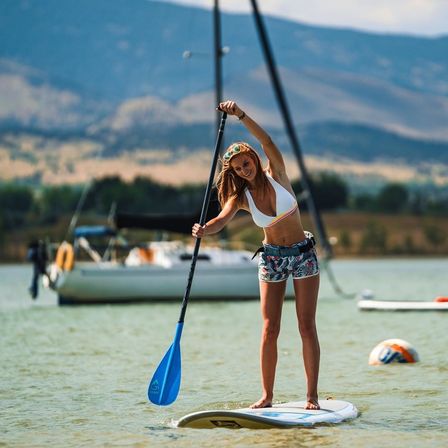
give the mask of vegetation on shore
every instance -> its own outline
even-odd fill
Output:
[[[334,174],[321,173],[313,177],[313,195],[323,213],[323,217],[337,256],[424,255],[448,255],[448,198],[438,198],[408,189],[405,185],[394,183],[385,185],[377,194],[352,194],[343,180]],[[11,184],[0,185],[0,262],[20,262],[25,260],[27,245],[31,240],[48,238],[52,241],[60,241],[65,238],[69,222],[81,196],[82,188],[69,186],[47,186],[39,189]],[[204,186],[200,184],[177,187],[161,184],[146,178],[138,177],[132,182],[125,182],[117,177],[108,177],[95,181],[89,191],[79,224],[105,223],[113,203],[120,212],[147,213],[199,212],[203,196]],[[227,237],[236,246],[238,241],[254,246],[258,245],[262,238],[261,230],[255,227],[248,216],[243,214],[232,222],[227,231]],[[312,224],[306,210],[306,204],[302,200],[302,190],[298,181],[294,186],[300,203],[305,227],[312,230]],[[144,238],[151,238],[153,234],[147,233]]]

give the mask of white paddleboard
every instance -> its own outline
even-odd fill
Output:
[[[336,400],[319,400],[321,410],[308,410],[304,409],[305,401],[276,404],[272,407],[268,408],[254,409],[246,408],[231,410],[211,410],[192,413],[181,418],[177,423],[177,427],[200,428],[208,429],[211,428],[229,428],[233,429],[244,428],[257,429],[280,428],[307,427],[322,423],[329,424],[339,423],[346,420],[355,418],[359,415],[355,406],[349,402]]]

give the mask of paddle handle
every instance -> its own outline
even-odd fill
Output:
[[[204,226],[206,220],[214,178],[224,131],[227,116],[227,112],[223,112],[220,123],[217,136],[213,158],[208,183],[206,189],[199,222],[200,226]],[[182,302],[182,306],[178,322],[180,323],[184,322],[189,297],[197,260],[201,242],[201,238],[197,238],[194,249],[187,285]]]

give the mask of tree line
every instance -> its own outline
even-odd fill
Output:
[[[140,213],[167,213],[200,211],[205,187],[201,184],[182,185],[178,187],[162,184],[145,177],[137,177],[131,182],[125,182],[117,176],[111,176],[94,181],[87,195],[83,211],[100,216],[107,216],[113,203],[119,212]],[[396,214],[435,215],[448,215],[448,198],[436,199],[422,193],[411,192],[404,184],[390,183],[383,186],[377,193],[363,194],[350,193],[347,183],[338,175],[327,173],[313,175],[311,182],[311,190],[319,209],[323,211],[339,210],[343,209],[364,212],[372,212]],[[60,216],[71,214],[75,211],[84,187],[78,186],[45,186],[38,188],[14,184],[2,184],[0,188],[0,228],[3,232],[28,226],[50,225],[56,222]],[[292,184],[302,208],[306,210],[303,188],[298,180]]]

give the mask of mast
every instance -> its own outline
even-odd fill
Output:
[[[222,63],[221,59],[223,55],[221,39],[221,26],[219,4],[219,0],[214,0],[213,16],[214,40],[214,51],[215,73],[215,105],[217,106],[222,100]],[[216,110],[216,128],[218,130],[221,119],[221,112]]]
[[[301,182],[304,192],[304,196],[310,213],[319,237],[320,242],[322,246],[325,258],[331,258],[332,254],[332,249],[329,243],[320,213],[314,200],[310,178],[303,159],[300,143],[295,131],[280,79],[278,73],[269,41],[265,27],[261,16],[259,12],[256,0],[251,0],[256,27],[262,47],[266,63],[274,89],[277,102],[281,112],[286,130],[292,147],[298,162],[301,174]]]

